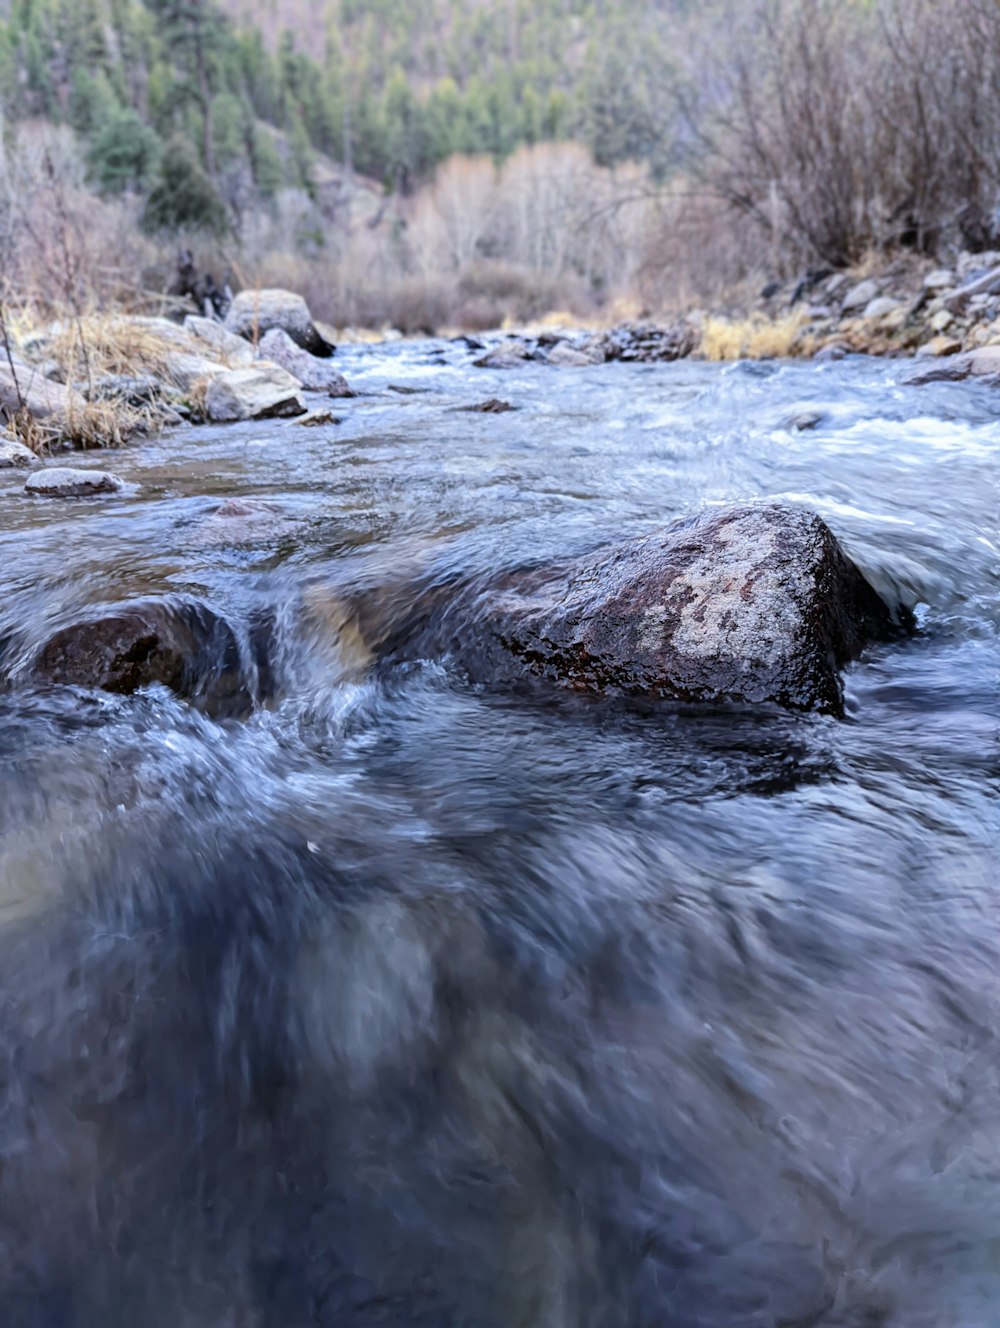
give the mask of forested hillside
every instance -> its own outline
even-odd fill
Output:
[[[311,154],[321,153],[405,194],[454,153],[487,153],[501,160],[522,145],[571,137],[589,145],[600,165],[641,157],[662,163],[665,140],[661,100],[670,71],[670,21],[678,5],[534,3],[463,3],[457,0],[341,0],[326,6],[192,0],[10,0],[0,32],[0,99],[7,119],[42,116],[71,125],[85,145],[92,182],[103,193],[134,189],[151,194],[149,219],[155,223],[191,220],[221,227],[228,209],[246,207],[248,191],[269,198],[285,184],[311,189]]]

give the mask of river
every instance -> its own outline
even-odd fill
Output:
[[[345,348],[337,358],[359,397],[331,403],[341,422],[309,429],[286,421],[176,431],[109,457],[126,491],[100,500],[28,500],[11,471],[0,476],[0,639],[12,681],[0,698],[0,1318],[10,1328],[618,1328],[995,1327],[1000,1315],[1000,873],[998,869],[998,395],[986,385],[906,386],[907,363],[609,365],[585,370],[478,371],[460,342]],[[582,553],[715,503],[773,498],[818,510],[877,589],[915,609],[916,634],[872,649],[846,671],[846,717],[512,696],[472,687],[440,661],[371,675],[363,646],[336,629],[344,593],[392,596],[392,586]],[[131,697],[25,684],[17,671],[43,639],[101,601],[195,593],[237,623],[269,625],[267,678],[247,646],[247,674],[260,699],[248,718],[214,719],[155,687]],[[518,407],[501,415],[459,410],[494,395]]]

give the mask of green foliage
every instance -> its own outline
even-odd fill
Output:
[[[161,151],[160,140],[153,130],[147,126],[136,112],[127,108],[119,108],[107,119],[94,138],[89,155],[89,176],[101,194],[120,193],[128,189],[143,190],[154,177]]]
[[[220,235],[229,227],[226,209],[216,188],[200,163],[196,150],[190,142],[180,137],[173,137],[163,153],[158,179],[148,198],[144,216],[144,225],[150,231],[192,228]]]
[[[403,192],[417,186],[453,153],[490,154],[499,162],[522,145],[573,136],[587,142],[603,164],[661,155],[671,32],[688,0],[589,0],[359,0],[61,0],[0,0],[0,113],[7,122],[38,115],[68,121],[82,138],[93,181],[103,191],[152,188],[149,215],[159,227],[173,214],[196,214],[216,226],[218,190],[236,206],[230,184],[237,179],[266,198],[288,183],[314,193],[318,154],[348,162],[357,171]],[[156,169],[183,178],[186,202],[172,209]],[[277,16],[294,28],[282,35]],[[189,144],[183,160],[176,139]]]

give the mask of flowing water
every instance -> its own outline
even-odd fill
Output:
[[[344,351],[343,370],[363,394],[334,406],[342,422],[310,430],[282,421],[183,431],[113,456],[126,493],[98,500],[30,501],[10,471],[0,481],[0,633],[14,682],[0,697],[0,1319],[17,1328],[334,1328],[741,1328],[793,1324],[993,1328],[1000,1319],[1000,904],[997,858],[997,390],[968,384],[906,387],[904,364],[606,366],[590,370],[478,371],[461,345],[424,344]],[[388,595],[414,577],[489,571],[593,549],[711,504],[765,497],[817,509],[879,590],[916,608],[917,634],[871,650],[846,672],[847,717],[491,695],[429,661],[372,677],[362,642],[339,629],[343,594]],[[203,597],[235,623],[267,622],[275,643],[267,677],[246,667],[263,700],[246,719],[214,720],[157,687],[126,697],[18,682],[20,665],[50,632],[103,602],[179,592]],[[455,409],[498,394],[518,408],[498,416]]]

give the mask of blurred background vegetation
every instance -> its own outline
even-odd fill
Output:
[[[1000,4],[992,0],[413,0],[0,0],[0,105],[4,156],[0,176],[0,255],[8,297],[53,302],[72,270],[92,287],[75,299],[121,301],[167,285],[180,244],[231,284],[281,283],[302,291],[329,321],[420,328],[490,325],[562,308],[579,317],[690,306],[802,270],[863,262],[870,253],[909,247],[928,252],[1000,243]]]

